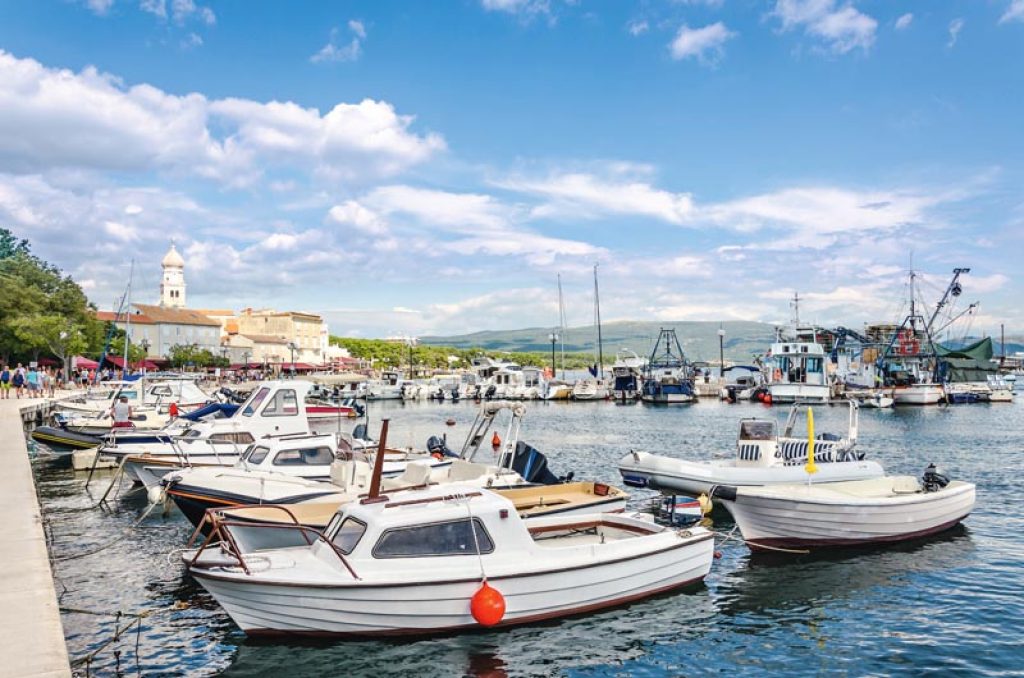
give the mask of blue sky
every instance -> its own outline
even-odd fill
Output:
[[[794,289],[806,299],[801,314],[827,324],[895,319],[911,254],[932,297],[954,266],[971,266],[964,301],[982,301],[971,330],[1024,329],[1019,270],[1024,242],[1024,0],[921,1],[759,0],[455,0],[451,2],[224,2],[193,0],[40,0],[0,3],[0,222],[33,241],[37,252],[70,271],[104,309],[119,293],[135,258],[137,301],[155,300],[160,259],[173,237],[185,258],[192,307],[274,306],[323,312],[335,333],[380,336],[553,325],[557,317],[556,275],[562,273],[570,324],[590,321],[590,267],[600,264],[605,319],[785,320]]]

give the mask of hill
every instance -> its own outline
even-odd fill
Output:
[[[626,347],[643,356],[649,354],[661,328],[675,329],[684,351],[691,360],[717,360],[719,351],[718,331],[720,327],[725,331],[725,354],[727,359],[742,362],[765,351],[775,336],[774,326],[766,323],[739,321],[719,322],[693,321],[659,322],[618,321],[602,324],[602,335],[606,362],[612,362],[616,351]],[[449,346],[462,349],[479,348],[489,351],[530,352],[551,352],[550,327],[536,327],[516,330],[485,331],[453,336],[425,336],[418,339],[422,345]],[[596,342],[596,330],[590,326],[566,328],[563,338],[566,353],[593,353]]]

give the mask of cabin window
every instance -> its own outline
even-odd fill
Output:
[[[332,542],[342,554],[348,555],[352,552],[365,532],[367,527],[366,524],[354,518],[346,517],[331,538]]]
[[[249,444],[254,442],[253,436],[247,432],[226,432],[224,433],[214,433],[209,438],[209,442],[214,443]]]
[[[469,519],[463,519],[454,521],[386,530],[373,548],[373,558],[393,558],[431,556],[476,555],[476,548],[473,532]],[[493,542],[479,519],[473,518],[473,524],[481,553],[491,553],[494,549]]]
[[[298,412],[297,400],[295,391],[290,389],[279,390],[262,411],[263,416],[295,416]]]
[[[153,395],[162,397],[165,396],[171,396],[172,394],[170,387],[166,386],[158,386],[152,388],[151,393]]]
[[[260,446],[254,446],[249,448],[249,450],[243,458],[249,463],[255,465],[261,464],[264,460],[269,452],[269,448]]]
[[[274,465],[289,466],[318,465],[328,465],[333,462],[334,457],[330,449],[326,447],[319,447],[317,448],[310,448],[283,450],[276,455],[273,462]]]
[[[741,440],[772,440],[775,436],[775,427],[773,422],[763,421],[746,421],[741,422],[740,437]]]
[[[815,373],[819,373],[823,371],[823,358],[808,358],[806,362],[806,368],[808,372]]]
[[[242,410],[242,415],[247,417],[252,416],[268,395],[270,390],[271,389],[265,387],[257,391]]]

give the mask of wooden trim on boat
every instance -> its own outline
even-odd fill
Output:
[[[493,627],[484,627],[477,624],[460,625],[433,629],[401,629],[356,633],[321,631],[285,631],[270,629],[252,629],[244,631],[247,635],[257,637],[359,638],[364,637],[401,637],[441,635],[470,630],[486,631],[497,627],[509,627],[575,616],[598,610],[620,606],[698,584],[704,580],[704,575],[686,581],[606,601],[563,610],[521,617],[511,621],[503,621]],[[496,579],[488,578],[492,583]]]
[[[652,523],[650,527],[602,520],[591,520],[589,521],[553,525],[535,526],[527,524],[527,528],[531,535],[568,530],[576,530],[589,529],[604,526],[610,527],[640,534],[652,534],[659,533],[665,529]]]
[[[464,498],[470,498],[482,496],[482,492],[470,492],[466,494],[437,496],[401,501],[390,502],[385,505],[385,508],[390,508],[402,506],[432,503],[442,501],[449,501]],[[397,488],[400,489],[414,489],[412,488]]]

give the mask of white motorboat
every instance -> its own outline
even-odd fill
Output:
[[[368,400],[397,400],[402,399],[403,389],[406,382],[401,372],[392,370],[384,370],[379,379],[368,381],[365,390],[365,398]]]
[[[732,402],[752,400],[756,391],[763,386],[765,382],[763,373],[759,367],[744,365],[733,365],[723,369],[723,384],[719,394],[721,399]]]
[[[879,409],[884,409],[893,407],[895,401],[888,391],[871,389],[869,390],[848,391],[846,395],[847,399],[858,403],[860,407]]]
[[[571,400],[573,392],[573,385],[560,381],[549,380],[545,384],[545,391],[542,392],[541,399],[546,400]]]
[[[830,400],[830,388],[827,382],[825,367],[825,355],[823,347],[815,341],[803,341],[791,342],[779,341],[772,344],[766,362],[770,375],[768,387],[772,403],[784,404],[797,402],[826,403]]]
[[[220,604],[240,628],[249,635],[300,634],[343,636],[427,634],[528,623],[585,613],[630,602],[700,582],[710,571],[714,548],[713,534],[700,526],[681,531],[622,514],[538,518],[527,523],[518,514],[512,501],[486,489],[453,485],[369,497],[346,505],[322,533],[310,535],[309,545],[244,553],[223,541],[182,554],[190,573]]]
[[[612,386],[612,397],[618,401],[631,401],[636,399],[640,396],[641,386],[641,375],[646,366],[647,361],[631,350],[624,348],[617,353],[615,362],[612,366],[613,381]]]
[[[116,400],[125,397],[133,408],[152,407],[166,414],[172,402],[183,413],[202,406],[210,401],[210,396],[201,389],[190,379],[168,379],[164,378],[157,380],[141,378],[131,381],[106,382],[100,389],[59,401],[57,405],[58,411],[91,414],[108,412]]]
[[[990,390],[988,397],[988,402],[1013,402],[1013,390],[1014,382],[1006,378],[1013,375],[988,376],[988,383]]]
[[[865,480],[821,484],[817,482],[759,487],[734,487],[722,485],[715,488],[713,496],[724,504],[733,516],[751,549],[839,547],[901,541],[930,535],[954,526],[968,516],[975,504],[975,484],[959,481],[950,481],[930,466],[921,479],[910,476],[889,476]]]
[[[581,401],[604,400],[610,396],[609,386],[603,378],[588,377],[577,380],[573,386],[571,394],[571,399]]]
[[[667,494],[697,495],[710,492],[716,485],[753,486],[792,483],[807,479],[803,465],[808,459],[809,438],[793,436],[799,406],[791,409],[783,434],[778,436],[776,420],[755,419],[741,419],[734,458],[713,459],[709,461],[692,461],[634,451],[624,456],[618,464],[625,485],[655,489]],[[819,469],[816,482],[830,482],[876,478],[884,475],[884,468],[876,462],[863,459],[863,455],[854,450],[858,429],[858,411],[856,403],[850,402],[848,434],[843,438],[826,434],[815,439],[813,454]]]
[[[133,479],[143,483],[147,488],[156,486],[163,475],[172,470],[194,465],[233,466],[249,445],[262,438],[310,433],[310,419],[303,401],[312,384],[302,380],[266,381],[253,392],[231,417],[198,422],[178,434],[170,434],[155,442],[130,443],[120,439],[100,446],[100,455],[124,463],[125,472]],[[340,420],[330,419],[331,426],[340,426]]]

